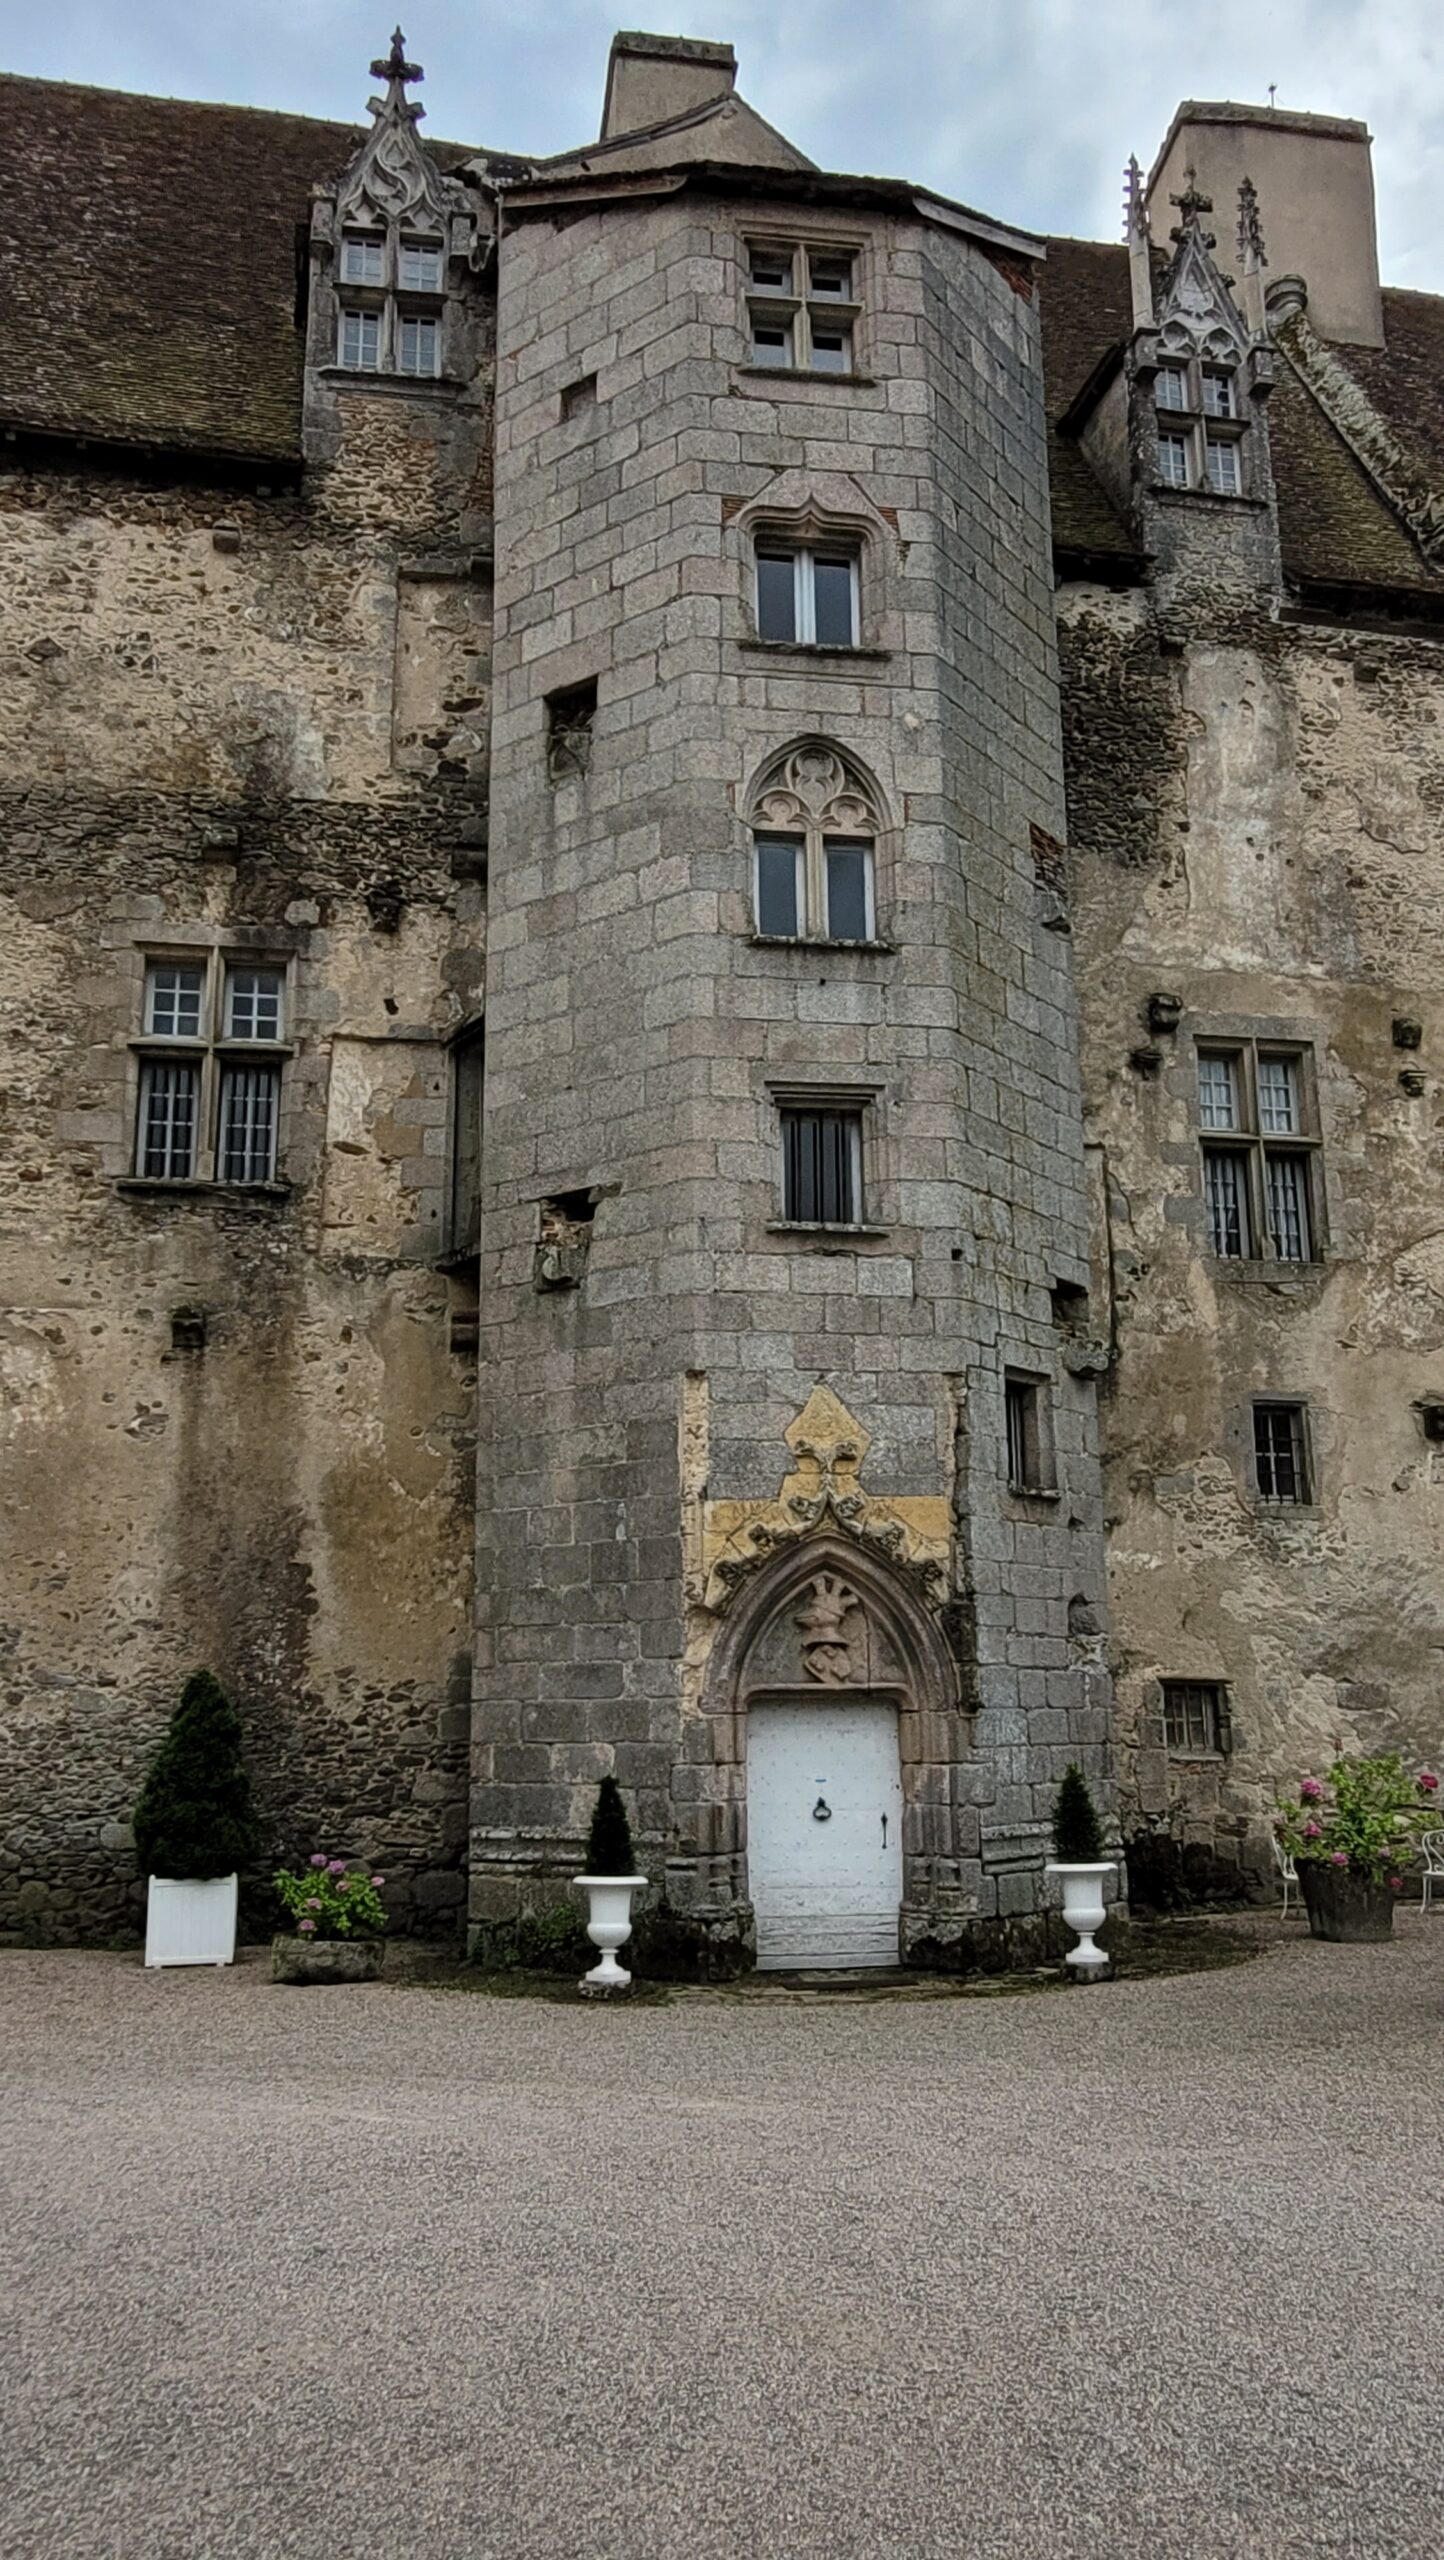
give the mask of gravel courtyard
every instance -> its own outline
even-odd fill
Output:
[[[320,2560],[323,2554],[565,2560],[838,2560],[838,2555],[1364,2555],[1437,2560],[1444,2531],[1444,1918],[1403,1913],[1393,1948],[1325,1949],[1297,1930],[1247,1967],[1032,1998],[812,2005],[701,1998],[607,2012],[423,1988],[275,1991],[255,1956],[231,1973],[145,1975],[133,1958],[75,1953],[0,1956],[0,2179],[7,2289],[0,2550],[8,2560]]]

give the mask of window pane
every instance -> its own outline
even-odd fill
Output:
[[[149,1060],[142,1069],[136,1167],[143,1176],[156,1179],[188,1179],[193,1173],[199,1069],[194,1062]]]
[[[858,1169],[860,1162],[860,1120],[855,1113],[794,1111],[782,1112],[784,1167],[783,1197],[785,1217],[811,1223],[850,1224],[858,1222]]]
[[[752,289],[760,293],[791,294],[793,282],[793,268],[791,252],[753,249],[750,255],[750,278]]]
[[[752,361],[759,366],[790,368],[793,363],[793,334],[791,323],[754,323],[752,333]]]
[[[1179,367],[1163,367],[1156,377],[1156,406],[1166,410],[1185,410],[1188,405],[1186,374]]]
[[[791,552],[778,551],[764,552],[759,549],[757,556],[757,618],[759,635],[764,638],[791,641],[796,638],[796,556]]]
[[[1264,1057],[1258,1060],[1258,1087],[1261,1128],[1265,1134],[1294,1134],[1299,1128],[1297,1063],[1293,1059]]]
[[[379,314],[372,312],[346,311],[341,316],[339,359],[342,366],[349,369],[374,370],[379,368],[380,328]]]
[[[800,892],[802,845],[798,839],[756,837],[756,925],[760,933],[795,936],[802,931]]]
[[[273,969],[232,970],[228,973],[225,1025],[226,1037],[235,1040],[278,1040],[282,1035],[282,972]]]
[[[1170,486],[1184,487],[1188,485],[1188,455],[1186,438],[1172,434],[1163,434],[1159,440],[1159,469],[1161,479]]]
[[[1220,1700],[1218,1687],[1212,1683],[1166,1682],[1163,1686],[1165,1739],[1168,1750],[1185,1756],[1216,1752],[1220,1747]]]
[[[378,285],[383,282],[384,264],[384,243],[379,235],[351,234],[344,237],[342,260],[342,281]]]
[[[854,616],[854,563],[847,557],[816,557],[812,565],[815,605],[815,638],[820,645],[853,646],[856,640]]]
[[[1211,1149],[1205,1151],[1205,1177],[1207,1205],[1213,1251],[1224,1258],[1248,1258],[1251,1251],[1247,1202],[1247,1158],[1241,1154]]]
[[[221,1080],[221,1133],[219,1175],[222,1180],[243,1183],[270,1181],[274,1177],[275,1157],[276,1110],[279,1087],[278,1067],[226,1067]]]
[[[825,844],[826,897],[827,901],[826,932],[833,939],[859,941],[871,938],[870,894],[872,854],[869,845],[833,839]]]
[[[1237,1059],[1228,1056],[1200,1054],[1198,1064],[1200,1125],[1205,1129],[1231,1130],[1239,1126]]]
[[[1254,1407],[1255,1454],[1258,1489],[1263,1498],[1281,1503],[1302,1504],[1310,1500],[1304,1457],[1303,1417],[1301,1408],[1293,1405],[1259,1404]]]
[[[1232,375],[1217,371],[1205,371],[1203,378],[1203,405],[1207,414],[1228,419],[1235,415]]]
[[[1219,494],[1235,494],[1239,488],[1237,446],[1232,442],[1209,437],[1206,446],[1207,475],[1210,488]]]
[[[851,300],[852,273],[850,260],[827,256],[808,256],[808,291],[813,299]]]
[[[812,369],[828,372],[846,372],[851,370],[851,335],[848,331],[814,326],[811,333]]]
[[[406,375],[434,377],[439,370],[440,327],[436,318],[404,316],[399,321],[397,347],[398,370]]]
[[[196,1039],[201,1036],[205,972],[202,967],[156,963],[147,970],[144,1027],[148,1035]]]
[[[1292,1262],[1308,1261],[1312,1255],[1306,1160],[1298,1155],[1269,1152],[1266,1156],[1266,1182],[1270,1231],[1275,1252],[1279,1259]]]
[[[403,241],[400,248],[399,263],[399,282],[403,288],[420,291],[440,291],[443,279],[443,251],[440,242]]]

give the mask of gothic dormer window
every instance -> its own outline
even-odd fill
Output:
[[[431,381],[467,371],[461,356],[456,294],[475,258],[478,202],[471,192],[439,169],[422,147],[416,129],[423,110],[408,100],[407,87],[422,78],[421,67],[406,60],[404,38],[397,29],[389,56],[372,64],[373,75],[386,82],[385,96],[370,101],[373,129],[330,200],[317,203],[312,235],[322,260],[330,251],[329,296],[318,295],[320,339],[313,342],[313,360],[351,374],[386,375]]]
[[[1249,348],[1248,336],[1225,281],[1211,254],[1216,241],[1201,225],[1211,205],[1190,183],[1177,203],[1181,219],[1173,234],[1175,254],[1160,300],[1153,382],[1158,484],[1167,489],[1205,491],[1228,498],[1246,494],[1247,399],[1243,379]]]

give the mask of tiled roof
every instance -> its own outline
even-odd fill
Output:
[[[69,84],[0,76],[0,202],[4,207],[4,246],[0,253],[0,425],[249,460],[285,462],[299,459],[302,340],[297,324],[298,231],[304,238],[312,185],[338,176],[363,138],[357,127],[255,110],[145,97]],[[436,154],[452,163],[463,154],[439,144]]]

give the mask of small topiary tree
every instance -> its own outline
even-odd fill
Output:
[[[1066,1769],[1056,1800],[1053,1817],[1054,1857],[1059,1864],[1090,1864],[1102,1862],[1104,1853],[1101,1826],[1086,1780],[1077,1764],[1070,1763]]]
[[[240,1721],[214,1676],[203,1669],[190,1677],[148,1774],[135,1810],[133,1828],[140,1873],[182,1881],[203,1881],[231,1875],[255,1855],[259,1838],[242,1757]]]
[[[637,1872],[629,1823],[621,1793],[615,1778],[609,1774],[601,1779],[590,1826],[583,1871],[590,1876],[631,1877]]]

